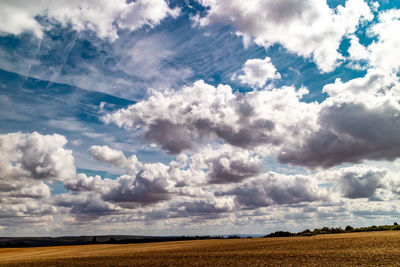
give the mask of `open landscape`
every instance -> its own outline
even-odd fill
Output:
[[[0,0],[0,266],[211,266],[400,266],[400,0],[16,0]]]
[[[383,232],[370,232],[335,234],[320,235],[304,237],[291,237],[207,240],[184,241],[141,244],[107,244],[72,246],[43,247],[31,248],[0,248],[0,266],[269,266],[355,266],[397,266],[400,261],[400,231],[385,231]]]

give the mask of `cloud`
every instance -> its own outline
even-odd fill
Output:
[[[233,195],[238,204],[246,208],[254,209],[258,207],[266,207],[274,205],[280,205],[312,202],[328,200],[329,194],[327,190],[318,187],[316,179],[311,177],[299,175],[290,176],[279,174],[274,172],[270,172],[266,174],[239,185],[229,191],[216,193],[219,195]]]
[[[25,224],[37,224],[46,223],[52,219],[51,215],[55,214],[58,209],[48,204],[48,200],[51,196],[49,187],[45,182],[49,183],[53,181],[64,181],[74,177],[75,173],[74,159],[70,150],[63,149],[67,141],[64,136],[58,135],[42,135],[36,132],[30,133],[18,133],[0,134],[0,225],[4,225],[8,226]]]
[[[263,87],[268,80],[275,79],[279,79],[281,76],[277,71],[275,67],[271,62],[271,60],[269,57],[265,57],[265,59],[250,59],[246,61],[244,65],[242,70],[245,74],[239,75],[234,74],[233,79],[238,79],[241,83],[246,84],[252,87],[259,88]]]
[[[200,81],[195,82],[192,86],[187,86],[178,91],[156,92],[146,100],[141,101],[126,108],[104,116],[103,120],[107,123],[111,122],[140,134],[147,142],[156,143],[173,155],[194,149],[200,144],[221,140],[233,146],[248,149],[254,149],[258,153],[264,155],[275,155],[279,162],[315,168],[327,168],[347,162],[357,163],[365,159],[377,160],[381,159],[392,160],[400,156],[400,140],[396,133],[400,131],[398,119],[400,115],[400,85],[398,76],[394,73],[389,73],[376,69],[370,69],[365,76],[344,82],[338,79],[334,83],[325,85],[323,89],[329,96],[321,103],[312,102],[308,103],[300,101],[308,91],[304,88],[297,90],[291,87],[273,88],[250,92],[244,94],[232,92],[232,88],[226,85],[212,86]]]
[[[234,146],[245,148],[250,148],[265,145],[279,145],[287,136],[289,142],[295,141],[290,133],[295,132],[298,138],[314,128],[316,120],[315,114],[318,109],[316,104],[301,103],[300,98],[308,91],[302,89],[297,91],[292,87],[284,87],[279,89],[258,91],[245,94],[233,93],[231,87],[226,85],[220,85],[216,87],[207,84],[201,80],[196,82],[191,86],[187,86],[178,91],[155,92],[146,100],[141,101],[124,109],[105,115],[102,119],[107,123],[113,123],[135,131],[140,130],[143,138],[149,142],[160,144],[162,148],[173,154],[177,154],[185,150],[190,150],[198,143],[221,139]]]
[[[59,120],[53,119],[48,120],[47,124],[51,127],[68,131],[75,132],[89,131],[89,128],[84,125],[85,124],[73,118],[67,118],[63,120]]]
[[[92,146],[89,151],[96,159],[102,162],[106,162],[125,169],[127,173],[115,179],[103,179],[99,176],[87,176],[84,174],[79,174],[74,178],[64,183],[67,188],[75,192],[93,192],[98,194],[103,201],[110,202],[125,208],[136,208],[145,205],[153,204],[170,199],[173,194],[172,188],[177,181],[171,177],[170,171],[170,167],[161,163],[147,164],[141,164],[133,154],[128,160],[121,151],[115,150],[105,146]]]
[[[64,180],[73,177],[75,174],[74,160],[71,151],[63,148],[67,141],[64,136],[58,135],[42,135],[36,132],[30,134],[18,133],[12,133],[0,135],[0,148],[1,152],[0,161],[0,169],[1,177],[6,177],[10,179],[55,180]]]
[[[350,46],[348,50],[350,57],[349,59],[356,63],[359,62],[367,63],[365,67],[386,73],[399,72],[399,64],[400,54],[397,48],[400,44],[400,39],[396,33],[397,30],[400,26],[400,12],[396,9],[381,11],[377,17],[377,23],[370,26],[367,30],[367,37],[375,39],[370,45],[361,45],[359,39],[356,35],[350,35]]]
[[[285,163],[307,166],[312,168],[321,167],[328,168],[346,162],[356,163],[366,159],[381,160],[379,159],[393,160],[400,156],[400,139],[396,133],[400,131],[400,125],[399,121],[400,111],[399,79],[395,75],[375,70],[369,70],[365,77],[354,79],[344,83],[338,80],[333,84],[326,85],[323,90],[331,96],[320,105],[321,109],[318,114],[319,129],[311,133],[297,145],[284,147],[278,154],[278,160]]]
[[[342,168],[336,171],[332,171],[327,173],[325,179],[331,178],[333,181],[337,183],[343,196],[347,198],[370,198],[374,197],[377,189],[380,188],[384,188],[387,186],[386,177],[389,171],[386,169],[381,169],[374,167],[358,165],[357,166]]]
[[[123,207],[136,207],[139,205],[149,205],[170,199],[172,195],[168,190],[171,184],[168,173],[168,167],[160,163],[156,163],[154,164],[145,164],[141,172],[135,177],[127,175],[120,176],[115,182],[110,184],[110,188],[101,196],[104,200],[118,203]]]
[[[198,217],[197,220],[207,218],[214,218],[219,217],[220,214],[227,213],[231,212],[235,210],[235,204],[232,198],[228,197],[215,197],[212,199],[198,199],[178,202],[174,205],[177,213],[177,216],[181,217],[185,217],[187,216],[193,219],[193,215],[194,216]],[[175,211],[172,208],[171,211]]]
[[[226,183],[237,183],[249,177],[257,176],[263,170],[263,164],[262,160],[249,151],[244,149],[232,147],[233,146],[225,145],[218,148],[213,148],[209,147],[192,156],[193,166],[190,167],[203,168],[201,169],[207,168],[208,170],[209,183],[221,184]]]
[[[104,180],[98,175],[94,176],[87,176],[86,174],[82,173],[78,173],[74,179],[70,179],[64,182],[64,186],[69,190],[74,192],[78,192],[95,191],[101,192],[104,188],[103,184],[105,184]]]
[[[46,28],[38,22],[37,17],[42,16],[46,17],[50,22],[59,23],[63,26],[71,25],[74,30],[79,31],[89,30],[93,31],[101,38],[106,38],[114,42],[118,37],[118,29],[127,29],[131,31],[135,30],[145,25],[153,27],[161,22],[165,17],[170,16],[176,17],[179,13],[179,8],[171,9],[164,0],[141,0],[128,2],[124,0],[111,1],[103,0],[94,2],[90,0],[80,1],[67,1],[63,0],[59,1],[51,1],[29,2],[17,0],[2,2],[0,6],[0,33],[9,33],[17,35],[25,31],[32,31],[38,38],[42,38],[43,32]]]
[[[253,1],[249,4],[239,0],[231,1],[201,0],[201,4],[209,8],[205,17],[196,16],[195,20],[199,25],[204,26],[217,23],[233,24],[237,35],[243,36],[244,42],[249,43],[252,39],[256,44],[268,47],[275,43],[279,43],[292,52],[302,56],[312,58],[323,72],[331,71],[338,65],[338,60],[342,60],[342,55],[337,51],[343,36],[353,33],[361,20],[371,20],[373,16],[368,5],[363,0],[348,0],[345,6],[339,6],[335,9],[330,9],[325,1],[313,0],[293,0],[275,1],[271,0],[265,1],[261,0]]]
[[[370,54],[368,58],[371,64],[374,68],[381,69],[387,72],[391,72],[393,71],[398,72],[400,71],[399,67],[400,53],[398,49],[397,49],[400,43],[400,37],[396,34],[397,30],[400,26],[400,10],[397,9],[389,10],[380,13],[378,17],[379,23],[373,25],[370,29],[369,34],[372,36],[377,37],[378,40],[367,47]]]
[[[110,215],[119,213],[119,208],[115,205],[111,203],[102,200],[99,195],[95,193],[89,192],[90,193],[70,194],[63,194],[55,196],[53,200],[53,204],[58,207],[65,208],[69,213],[73,215],[81,222],[91,221],[96,219],[102,216]]]
[[[36,225],[34,226],[43,225],[48,225],[52,220],[52,216],[57,212],[56,208],[50,205],[44,203],[32,202],[29,202],[21,204],[4,204],[0,203],[0,226],[17,227],[29,227],[26,225]]]
[[[365,204],[364,202],[363,204],[359,204],[354,207],[353,208],[352,213],[356,216],[360,218],[367,218],[370,220],[375,217],[379,217],[380,219],[385,216],[391,217],[395,219],[399,217],[400,213],[396,205],[391,204],[387,205],[384,204],[386,203],[375,203],[371,205],[371,203]]]
[[[133,155],[127,159],[121,151],[112,149],[107,146],[90,146],[89,152],[97,161],[108,163],[114,165],[112,166],[120,167],[126,170],[130,174],[135,174],[142,168],[142,164],[137,159],[136,155]]]

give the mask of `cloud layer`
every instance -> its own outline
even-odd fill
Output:
[[[231,1],[201,0],[202,5],[210,8],[205,17],[196,17],[195,20],[202,26],[218,23],[233,24],[237,34],[243,36],[245,43],[253,42],[267,47],[275,43],[281,44],[292,52],[305,57],[312,57],[322,71],[332,71],[337,65],[342,56],[338,51],[341,39],[346,35],[354,33],[361,20],[371,20],[373,16],[368,5],[363,0],[347,0],[345,6],[339,6],[333,11],[325,1],[311,0],[286,0],[277,2],[272,0],[267,1],[257,0],[249,4],[239,0]]]
[[[132,31],[146,25],[153,26],[159,24],[165,17],[170,16],[176,17],[179,13],[179,9],[171,9],[164,0],[157,0],[153,1],[143,0],[135,1],[128,3],[124,0],[120,0],[111,2],[107,1],[44,1],[37,2],[15,1],[7,1],[0,4],[1,14],[0,33],[9,33],[17,35],[25,31],[31,31],[39,38],[41,38],[46,27],[41,24],[36,17],[46,17],[48,21],[62,24],[64,27],[70,25],[74,30],[79,31],[90,30],[94,32],[101,38],[106,38],[114,42],[118,37],[118,29],[127,29]]]

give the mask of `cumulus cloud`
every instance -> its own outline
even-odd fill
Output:
[[[71,214],[77,218],[81,222],[89,221],[94,220],[102,216],[110,215],[118,213],[120,209],[115,205],[111,203],[102,200],[99,195],[95,193],[89,192],[90,193],[70,194],[62,194],[54,197],[53,204],[59,207],[64,208]]]
[[[65,182],[65,187],[74,192],[91,192],[104,201],[113,203],[118,206],[126,208],[136,208],[145,205],[153,204],[170,199],[174,192],[172,189],[177,181],[176,178],[171,177],[171,173],[176,174],[170,167],[161,163],[147,164],[140,163],[134,155],[127,159],[121,151],[112,149],[107,146],[92,146],[89,151],[94,158],[102,162],[106,162],[125,169],[127,173],[115,179],[111,179],[107,178],[103,179],[99,176],[88,176],[84,174],[78,174],[75,178]]]
[[[176,217],[187,217],[191,218],[192,222],[199,221],[207,219],[213,219],[221,217],[224,214],[232,212],[236,210],[236,206],[232,197],[228,196],[217,197],[213,196],[215,197],[204,199],[200,198],[196,199],[189,199],[177,201],[177,202],[172,204],[172,206],[169,211],[175,214]]]
[[[246,61],[244,65],[242,71],[245,73],[241,75],[235,75],[231,78],[237,79],[242,83],[247,84],[252,87],[259,88],[263,87],[268,80],[274,79],[278,79],[281,77],[272,63],[270,58],[266,57],[265,59],[250,59]]]
[[[382,159],[393,160],[399,156],[400,139],[396,133],[400,130],[398,120],[400,113],[399,99],[400,95],[398,77],[394,74],[372,69],[363,77],[344,82],[337,80],[332,84],[325,85],[323,90],[329,94],[328,98],[320,104],[302,102],[301,98],[308,90],[302,89],[297,91],[290,87],[268,90],[255,91],[246,94],[234,93],[229,86],[220,85],[216,87],[206,84],[202,81],[195,82],[193,86],[174,92],[170,91],[154,93],[150,98],[105,116],[103,120],[108,123],[112,122],[141,133],[145,140],[160,144],[162,148],[174,154],[193,149],[197,144],[217,140],[222,140],[233,146],[275,154],[280,162],[315,168],[319,167],[328,168],[346,162],[359,162],[365,159]]]
[[[78,211],[91,207],[85,204],[90,200],[72,202],[73,196],[86,199],[95,198],[95,200],[110,203],[121,212],[125,209],[133,209],[138,210],[147,206],[153,207],[168,202],[175,208],[168,211],[179,217],[184,217],[184,214],[194,214],[199,217],[208,210],[214,210],[213,214],[231,211],[234,207],[231,196],[215,199],[201,188],[209,184],[236,183],[250,177],[255,176],[261,172],[262,162],[258,157],[246,150],[224,145],[216,148],[208,147],[189,157],[182,155],[168,165],[160,163],[146,164],[140,164],[140,169],[134,173],[128,174],[130,168],[127,163],[127,159],[121,151],[114,150],[106,146],[92,146],[89,150],[96,159],[126,168],[127,173],[115,179],[103,178],[99,176],[88,176],[84,174],[79,174],[74,178],[63,183],[71,192],[62,197],[57,198],[56,205],[66,208],[75,209],[73,212],[78,219],[80,215]],[[71,200],[66,202],[60,201],[67,198]],[[134,166],[139,165],[136,160]],[[92,216],[87,218],[98,219]]]
[[[90,154],[98,161],[108,163],[114,165],[112,166],[120,167],[126,170],[130,174],[135,174],[141,169],[142,165],[137,158],[135,154],[128,158],[126,158],[122,152],[117,150],[112,149],[107,146],[91,146],[89,150]]]
[[[52,215],[56,214],[57,209],[51,205],[45,203],[35,202],[28,202],[21,204],[4,204],[0,203],[0,226],[4,226],[17,227],[21,226],[26,227],[26,225],[46,225],[52,221]]]
[[[397,48],[400,44],[400,39],[396,33],[397,30],[400,26],[400,10],[392,9],[380,12],[377,17],[377,22],[368,28],[367,35],[370,38],[374,38],[374,41],[370,44],[365,46],[361,44],[357,36],[352,34],[350,37],[350,46],[348,50],[350,57],[349,59],[354,61],[354,62],[349,66],[359,66],[359,64],[353,63],[356,62],[364,62],[364,68],[368,68],[386,73],[399,72],[399,64],[400,54]]]
[[[249,3],[238,0],[232,1],[200,0],[201,4],[209,8],[207,15],[203,17],[196,17],[196,22],[203,26],[216,23],[227,23],[233,25],[237,35],[243,36],[245,43],[252,41],[266,47],[278,42],[290,51],[302,56],[313,58],[321,70],[326,72],[332,71],[343,57],[337,50],[343,37],[354,32],[361,20],[371,20],[373,16],[368,5],[362,0],[348,0],[344,6],[339,6],[334,10],[330,8],[325,1],[313,0],[301,0],[267,1],[259,0]]]
[[[274,172],[270,172],[266,174],[239,185],[232,189],[226,192],[219,192],[218,195],[234,195],[237,203],[242,206],[253,209],[259,207],[265,207],[273,205],[278,205],[293,204],[305,202],[311,202],[328,200],[329,194],[326,189],[319,188],[316,179],[308,176],[294,175],[293,176],[280,174]]]
[[[122,206],[128,207],[132,206],[153,204],[161,201],[171,199],[171,193],[167,190],[171,185],[168,173],[168,167],[160,163],[156,164],[146,164],[138,175],[134,177],[128,175],[119,177],[102,196],[103,199],[107,201],[117,202]]]
[[[8,179],[25,179],[48,180],[62,180],[70,178],[75,175],[75,169],[73,156],[71,151],[63,148],[67,141],[65,137],[57,134],[51,135],[42,135],[36,132],[30,134],[18,133],[12,133],[0,135],[0,149],[1,153],[0,160],[0,171],[1,177]]]
[[[319,129],[313,132],[298,145],[283,148],[277,158],[282,162],[312,167],[329,167],[346,162],[359,162],[365,159],[381,160],[379,159],[393,160],[400,156],[400,140],[397,134],[400,130],[399,79],[395,75],[375,70],[370,70],[365,77],[354,79],[344,83],[338,80],[333,84],[326,85],[323,90],[331,96],[320,105],[321,109],[318,114]]]
[[[342,168],[336,171],[332,171],[325,173],[325,179],[330,179],[334,182],[336,182],[343,196],[347,198],[370,198],[374,197],[377,189],[387,187],[387,183],[386,178],[389,171],[386,169],[381,169],[374,167],[358,165],[357,166]]]
[[[67,1],[63,0],[57,1],[44,1],[36,2],[16,1],[3,1],[0,5],[0,34],[10,33],[18,35],[25,31],[32,31],[37,37],[41,38],[45,27],[38,22],[37,16],[45,16],[52,22],[60,23],[64,26],[71,25],[73,29],[77,31],[90,30],[95,32],[101,38],[107,38],[112,41],[118,39],[118,28],[127,29],[132,31],[146,25],[153,27],[161,22],[165,17],[170,16],[176,17],[179,13],[179,8],[171,9],[164,0],[141,0],[128,2],[124,0],[110,1],[105,0],[97,1],[86,0],[84,1]]]
[[[387,72],[393,72],[391,71],[400,72],[400,66],[399,62],[400,58],[400,53],[398,48],[400,44],[400,37],[396,34],[397,30],[400,26],[400,10],[396,9],[385,11],[380,13],[378,17],[379,22],[371,27],[369,31],[370,35],[375,37],[379,39],[368,46],[368,50],[370,54],[368,58],[371,65],[375,68],[380,69]]]
[[[56,134],[52,135],[42,135],[36,132],[30,133],[19,133],[0,134],[0,225],[7,225],[27,223],[39,223],[51,220],[51,215],[56,212],[56,208],[46,203],[46,199],[50,199],[50,187],[44,182],[60,181],[64,181],[75,176],[75,170],[74,161],[71,151],[64,149],[66,142],[65,137]]]
[[[193,164],[190,166],[198,168],[208,169],[209,183],[214,183],[218,184],[227,183],[237,183],[249,177],[257,176],[263,170],[263,163],[261,159],[248,150],[233,147],[228,145],[225,145],[218,148],[213,148],[209,147],[196,154],[192,158]]]
[[[83,173],[78,173],[74,179],[70,179],[64,182],[64,186],[69,190],[75,192],[79,192],[84,191],[82,192],[91,191],[102,191],[104,187],[103,184],[105,183],[99,175],[93,176],[87,176],[87,175]]]
[[[200,80],[196,82],[191,86],[187,86],[178,91],[155,92],[148,100],[144,100],[119,111],[104,116],[103,120],[107,123],[114,123],[132,130],[140,130],[144,139],[148,141],[160,144],[162,148],[173,154],[177,154],[185,150],[192,149],[196,143],[209,142],[217,139],[221,139],[234,146],[248,148],[264,145],[277,145],[287,138],[286,142],[295,142],[294,136],[290,133],[296,133],[298,139],[299,138],[316,127],[316,119],[315,114],[318,109],[317,103],[306,104],[299,100],[307,90],[296,90],[292,87],[284,87],[279,89],[258,91],[245,94],[233,93],[231,87],[226,85],[220,85],[216,87],[207,84]]]

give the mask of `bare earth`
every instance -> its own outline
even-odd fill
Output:
[[[29,248],[6,248],[0,249],[0,266],[278,266],[400,266],[400,231],[376,232],[339,234],[306,237],[272,238],[226,240],[210,240],[121,245],[113,244],[51,247]]]

